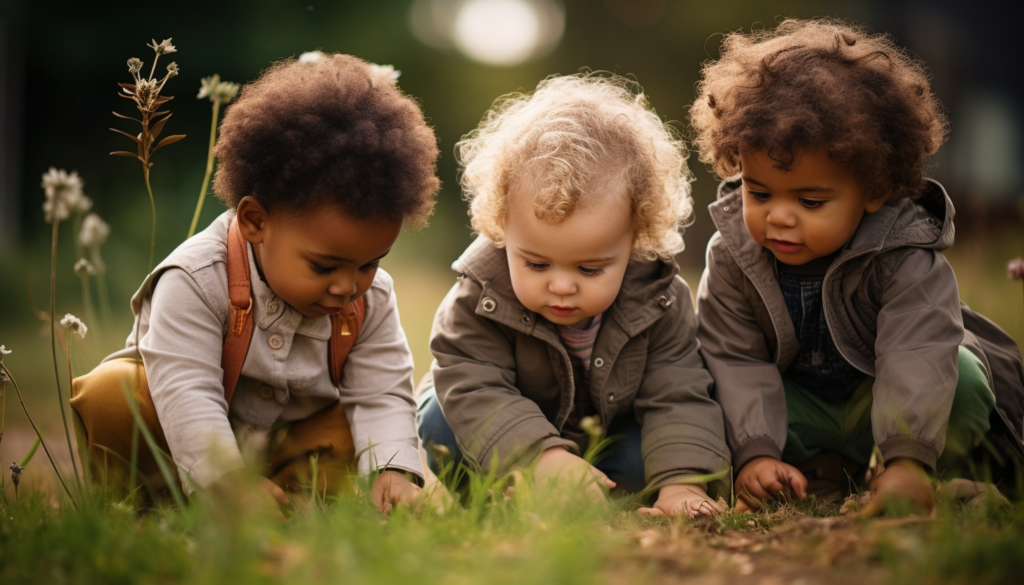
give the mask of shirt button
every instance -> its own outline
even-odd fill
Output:
[[[603,367],[604,363],[605,363],[602,357],[597,357],[593,362],[594,367],[599,368]]]
[[[607,396],[607,401],[610,402],[614,402],[615,398],[615,394],[613,393],[609,393]]]
[[[279,334],[274,334],[268,337],[268,344],[271,348],[276,350],[282,348],[284,344],[284,340]]]
[[[279,303],[276,297],[268,300],[266,304],[266,312],[271,315],[276,314],[279,309]]]
[[[258,389],[258,393],[261,398],[268,400],[274,398],[275,394],[274,390],[271,386],[267,385],[263,385]]]

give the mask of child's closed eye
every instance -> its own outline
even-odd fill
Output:
[[[548,268],[551,265],[544,263],[539,263],[528,261],[526,261],[526,266],[534,270],[538,271],[542,271]]]
[[[596,268],[592,267],[579,266],[578,269],[580,273],[586,276],[594,276],[602,274],[604,271],[604,269],[599,267]]]
[[[749,195],[756,200],[761,202],[766,201],[771,197],[770,193],[750,191],[748,190]]]
[[[335,269],[335,267],[326,267],[314,262],[310,262],[310,265],[313,271],[321,275],[326,275],[332,273]]]
[[[817,200],[803,199],[803,198],[799,200],[801,204],[805,207],[809,209],[814,209],[819,208],[824,205],[825,201]]]
[[[364,265],[360,267],[360,271],[365,272],[371,272],[378,269],[380,264],[380,259],[373,261]]]

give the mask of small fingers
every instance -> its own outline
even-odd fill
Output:
[[[808,480],[799,470],[793,469],[789,470],[788,479],[788,483],[798,499],[805,499],[807,495]]]
[[[591,470],[594,476],[597,480],[599,484],[609,489],[613,489],[617,484],[613,481],[608,478],[607,475],[595,467],[591,466]]]
[[[649,508],[643,507],[638,510],[639,516],[662,517],[666,517],[667,515],[664,510],[655,507],[653,508]]]

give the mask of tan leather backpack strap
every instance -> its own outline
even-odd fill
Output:
[[[332,331],[328,346],[330,372],[331,380],[337,387],[340,383],[343,366],[361,331],[365,317],[365,298],[360,298],[345,307],[340,313],[331,316]]]
[[[232,219],[228,232],[227,245],[227,265],[230,306],[230,316],[222,353],[222,367],[224,375],[224,390],[226,402],[230,403],[248,351],[253,333],[253,324],[251,282],[247,241],[243,238],[237,223],[237,219]]]

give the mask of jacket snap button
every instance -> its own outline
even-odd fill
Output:
[[[262,385],[258,391],[260,397],[268,400],[273,398],[275,393],[273,388],[268,385]]]
[[[603,367],[604,363],[605,363],[602,357],[597,357],[593,362],[594,367],[599,368]]]
[[[725,212],[729,212],[730,210],[730,206],[724,206],[723,209]]]
[[[530,322],[530,318],[527,314],[526,316],[523,316],[521,320],[524,324],[529,324]]]
[[[279,304],[277,298],[272,298],[266,302],[266,312],[271,315],[276,314],[279,308]]]
[[[493,312],[496,307],[496,302],[493,298],[485,297],[482,301],[482,308],[487,312]]]
[[[673,303],[673,299],[666,296],[661,296],[658,301],[659,305],[663,308],[667,309]]]
[[[271,348],[276,350],[282,348],[284,344],[284,340],[279,334],[274,334],[268,337],[268,344]]]
[[[608,393],[607,400],[609,402],[614,402],[615,398],[615,394],[614,393],[610,393],[609,395]]]

